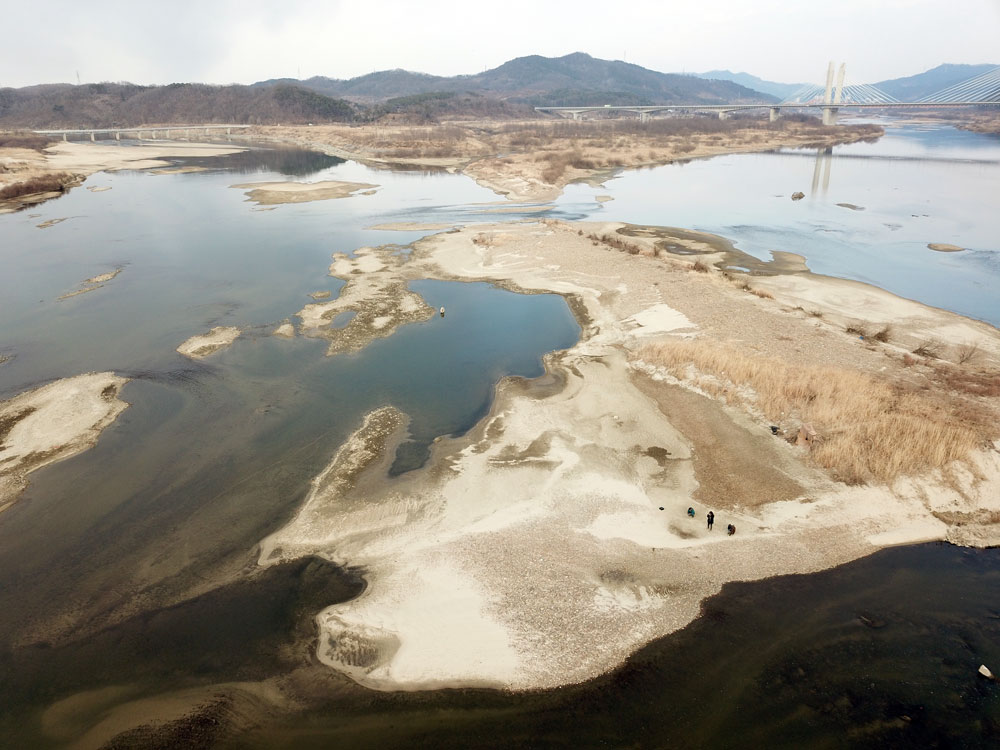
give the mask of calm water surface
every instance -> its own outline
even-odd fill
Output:
[[[772,250],[801,253],[815,272],[867,282],[912,299],[1000,325],[1000,138],[934,125],[893,126],[886,121],[886,135],[875,143],[857,143],[826,150],[788,150],[772,153],[733,155],[623,173],[600,190],[580,185],[569,188],[558,204],[570,213],[586,213],[589,218],[683,227],[716,233],[733,240],[741,250],[768,261]],[[930,251],[927,243],[948,243],[968,249],[960,254]],[[595,206],[593,202],[594,192],[610,194],[616,200]],[[792,203],[790,194],[803,191],[807,198]]]

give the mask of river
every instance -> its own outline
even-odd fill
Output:
[[[62,746],[68,737],[42,724],[44,707],[84,690],[121,689],[121,701],[183,687],[268,678],[307,659],[312,615],[323,606],[359,593],[361,574],[316,561],[248,573],[256,542],[287,521],[332,453],[369,409],[391,402],[411,417],[410,433],[393,466],[398,473],[422,464],[434,437],[464,433],[487,411],[499,377],[539,377],[545,352],[573,346],[580,329],[561,296],[520,295],[486,284],[420,280],[411,287],[448,315],[405,327],[356,354],[327,357],[323,340],[274,338],[270,333],[322,290],[336,294],[343,283],[326,275],[331,254],[389,242],[403,246],[425,233],[371,230],[372,225],[402,221],[458,223],[532,217],[532,212],[494,215],[496,195],[455,174],[379,170],[303,151],[262,151],[199,163],[206,171],[183,174],[101,173],[70,194],[27,211],[0,217],[0,331],[0,399],[49,380],[98,369],[133,377],[121,395],[131,406],[90,451],[35,473],[17,505],[0,516],[0,732],[20,746]],[[924,545],[890,550],[823,574],[728,585],[692,626],[644,649],[619,672],[580,686],[523,696],[464,690],[403,697],[342,690],[321,710],[265,723],[244,740],[256,746],[508,746],[519,742],[531,746],[825,746],[938,743],[988,747],[1000,734],[1000,692],[974,675],[981,660],[1000,666],[1000,553]],[[774,250],[801,253],[815,272],[867,281],[908,297],[1000,325],[1000,193],[1000,140],[938,125],[894,125],[880,142],[813,151],[736,155],[619,174],[602,188],[571,185],[548,216],[689,227],[719,233],[760,259]],[[232,183],[289,179],[364,181],[381,186],[373,195],[256,210]],[[231,348],[199,363],[173,351],[185,338],[217,325],[237,325],[246,332]],[[85,279],[118,268],[123,272],[101,289],[60,301]],[[177,599],[210,580],[228,581],[178,605]],[[935,253],[927,243],[959,244],[963,252]],[[113,622],[91,633],[87,623]]]

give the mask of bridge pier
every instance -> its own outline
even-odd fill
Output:
[[[115,137],[116,141],[120,141],[121,139],[121,133],[120,131],[116,131],[115,133]]]
[[[770,122],[774,122],[778,120],[780,116],[780,108],[775,107],[770,108],[769,119]]]
[[[96,142],[96,134],[92,132],[90,134],[90,139],[92,142]]]
[[[651,117],[651,113],[644,111],[639,111],[640,119],[640,123],[647,123]]]
[[[838,109],[837,107],[824,107],[822,111],[822,124],[824,125],[831,126],[836,125]]]
[[[67,133],[65,131],[63,134],[63,140],[64,142],[68,141]]]
[[[718,119],[722,120],[726,120],[730,118],[731,114],[732,113],[722,110],[721,109],[718,113]]]

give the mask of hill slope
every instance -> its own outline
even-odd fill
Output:
[[[352,105],[305,88],[283,84],[264,88],[241,86],[211,86],[200,84],[174,84],[148,87],[129,84],[102,83],[81,85],[53,84],[13,89],[0,89],[0,127],[57,128],[125,127],[151,124],[224,122],[237,124],[292,123],[343,121],[354,119],[356,111]]]
[[[745,72],[734,73],[728,70],[713,70],[702,73],[695,73],[694,76],[704,79],[712,79],[730,81],[752,90],[768,94],[782,100],[807,85],[802,83],[784,83],[766,80]]]
[[[649,104],[690,102],[703,103],[773,101],[773,97],[746,88],[730,81],[706,80],[691,76],[662,73],[624,62],[598,59],[583,53],[574,53],[562,57],[548,58],[536,55],[516,58],[483,73],[450,77],[433,76],[401,70],[382,71],[346,80],[317,77],[300,82],[284,79],[280,81],[304,86],[328,96],[341,97],[360,102],[433,93],[459,93],[472,92],[536,105],[577,104]],[[261,82],[253,86],[269,86],[280,82],[274,80]]]
[[[917,75],[882,81],[872,85],[902,101],[915,101],[922,97],[935,93],[943,89],[996,68],[997,64],[970,65],[966,64],[943,64]]]

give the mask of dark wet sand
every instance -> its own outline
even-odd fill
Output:
[[[59,746],[40,735],[40,710],[47,704],[83,689],[130,684],[134,696],[202,686],[205,696],[184,719],[131,731],[110,747],[373,748],[398,747],[995,747],[1000,737],[1000,686],[976,675],[979,664],[1000,665],[1000,550],[971,550],[940,544],[886,549],[866,559],[816,574],[729,585],[704,603],[702,616],[688,627],[641,650],[614,674],[565,689],[517,694],[480,690],[377,694],[354,685],[312,660],[312,608],[321,601],[351,596],[361,588],[358,578],[314,559],[276,567],[180,606],[139,616],[95,636],[56,648],[35,647],[4,652],[1,697],[0,733],[21,748]],[[232,680],[258,681],[274,676],[301,710],[251,705],[245,695],[212,684]]]

